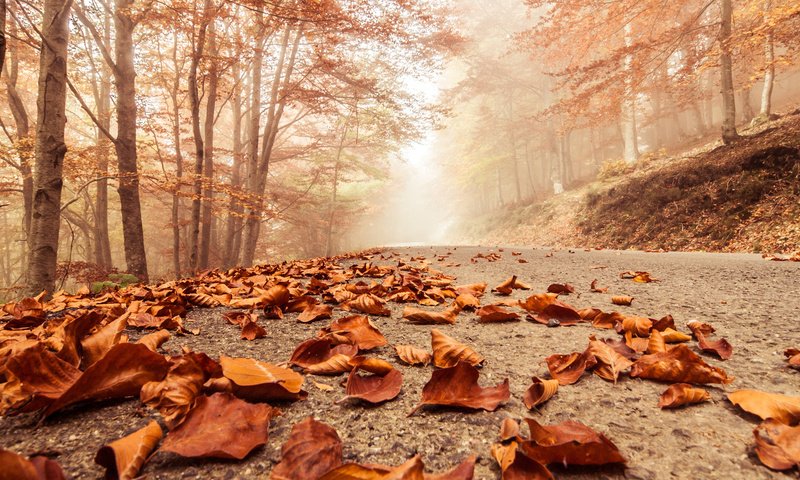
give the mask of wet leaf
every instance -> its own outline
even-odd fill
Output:
[[[786,424],[793,424],[800,421],[800,397],[766,392],[755,390],[739,390],[732,393],[728,394],[728,399],[734,404],[747,412],[757,416],[764,420],[772,418]]]
[[[270,478],[276,480],[295,480],[316,479],[321,477],[342,464],[342,442],[335,429],[310,417],[308,417],[302,421],[294,425],[288,439],[281,449],[281,460],[272,470]]]
[[[701,388],[696,388],[689,384],[683,383],[670,385],[660,396],[658,406],[663,409],[666,408],[677,408],[687,405],[705,402],[710,399],[710,394],[705,390]]]
[[[699,346],[702,351],[716,354],[720,359],[725,360],[731,358],[733,352],[733,348],[729,342],[724,338],[714,341],[708,341],[703,333],[698,330],[695,334]]]
[[[488,305],[479,309],[475,314],[478,315],[480,323],[493,323],[519,320],[519,314],[509,311],[498,305]]]
[[[655,380],[664,382],[701,384],[716,383],[727,384],[733,381],[733,377],[728,377],[724,370],[707,364],[696,354],[685,345],[680,344],[667,351],[643,356],[632,365],[630,376]]]
[[[392,369],[387,373],[380,375],[377,374],[365,375],[358,374],[362,367],[356,367],[351,372],[348,377],[345,389],[346,396],[343,400],[354,398],[359,399],[374,404],[381,403],[395,398],[400,393],[403,378],[401,372],[396,369]]]
[[[432,358],[431,354],[424,350],[414,346],[408,345],[396,345],[395,349],[398,356],[402,361],[410,365],[419,365],[426,366],[431,362]]]
[[[434,365],[441,368],[453,367],[458,363],[463,361],[472,365],[482,365],[486,359],[470,347],[457,341],[453,338],[448,336],[437,329],[431,329],[431,339]]]
[[[634,363],[619,353],[607,344],[598,340],[593,336],[591,336],[587,352],[595,357],[596,363],[594,370],[595,374],[608,381],[616,382],[620,374],[631,366]]]
[[[403,311],[403,318],[414,324],[455,324],[457,316],[460,312],[462,307],[455,303],[442,312],[432,312],[411,307],[405,307]]]
[[[478,386],[479,370],[467,362],[461,361],[455,366],[434,371],[431,378],[423,388],[421,402],[411,411],[409,416],[425,405],[434,405],[493,411],[502,403],[510,398],[509,384],[508,379],[493,387],[482,387]]]
[[[297,320],[303,323],[307,323],[319,320],[331,318],[332,312],[332,307],[329,305],[311,305],[298,315]]]
[[[800,426],[792,427],[773,419],[769,419],[762,423],[753,431],[756,443],[755,450],[757,455],[762,463],[773,470],[787,470],[800,466]]]
[[[267,363],[248,358],[232,358],[222,355],[220,361],[223,375],[232,382],[233,393],[238,397],[254,401],[285,400],[296,400],[304,398],[307,394],[301,388],[304,381],[303,376],[290,369],[280,367]]]
[[[530,430],[530,439],[520,442],[520,451],[532,459],[543,464],[561,464],[565,466],[576,465],[602,465],[627,462],[614,444],[602,434],[595,431],[587,426],[575,421],[568,421],[555,425],[543,426],[533,419],[527,418],[527,422]]]
[[[588,350],[583,352],[574,352],[570,354],[563,355],[555,354],[546,358],[546,362],[551,376],[558,381],[560,385],[567,385],[576,383],[586,370],[595,366],[596,360]]]
[[[228,393],[216,393],[209,397],[203,396],[198,398],[194,407],[188,414],[183,422],[166,436],[160,450],[175,453],[184,457],[202,458],[244,459],[253,449],[266,444],[268,437],[268,429],[270,420],[276,413],[275,409],[265,404],[250,404]]]
[[[634,298],[630,296],[612,296],[611,301],[613,304],[623,306],[629,306],[631,305]]]
[[[131,479],[137,477],[139,472],[151,453],[156,447],[163,435],[162,429],[157,422],[151,421],[147,426],[129,435],[100,448],[95,457],[95,462],[106,469],[106,478]]]
[[[354,315],[334,320],[329,326],[321,330],[319,334],[320,337],[328,336],[333,339],[340,338],[347,341],[337,343],[349,343],[357,346],[359,350],[368,350],[382,346],[388,343],[386,339],[381,333],[370,321],[367,316],[359,315]]]
[[[526,391],[523,398],[524,403],[529,410],[534,408],[546,402],[558,391],[559,381],[555,379],[541,379],[537,377],[532,377],[532,384]]]

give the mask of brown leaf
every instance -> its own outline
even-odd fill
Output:
[[[408,345],[396,345],[395,349],[398,356],[402,361],[410,365],[419,365],[426,366],[431,362],[432,358],[431,354],[424,350],[414,346]]]
[[[276,285],[271,287],[264,293],[263,298],[266,306],[276,307],[281,308],[287,305],[290,299],[290,293],[287,287],[283,285]]]
[[[777,394],[754,390],[739,390],[732,393],[728,394],[728,399],[735,405],[750,413],[760,417],[765,420],[771,418],[775,419],[786,424],[793,424],[800,421],[800,397]]]
[[[618,312],[614,312],[608,313],[601,312],[592,318],[592,326],[596,328],[611,329],[616,327],[616,325],[621,324],[624,320],[624,316]]]
[[[753,431],[756,443],[755,450],[757,455],[762,463],[773,470],[786,470],[800,466],[800,426],[791,427],[775,419],[768,419],[762,423]]]
[[[495,287],[492,291],[500,295],[510,295],[514,289],[519,289],[528,290],[532,287],[522,282],[518,281],[516,275],[514,275]]]
[[[595,357],[597,363],[594,369],[594,373],[604,379],[616,383],[620,373],[628,369],[634,363],[603,342],[598,340],[593,336],[591,336],[587,352]]]
[[[488,305],[479,309],[476,313],[478,315],[480,323],[493,323],[519,320],[519,314],[506,310],[498,305]]]
[[[696,320],[693,320],[686,323],[687,327],[689,328],[693,335],[696,335],[698,332],[704,335],[709,335],[715,332],[714,327],[706,323],[701,322]]]
[[[241,338],[252,341],[253,340],[265,337],[267,335],[267,331],[264,328],[254,321],[248,321],[243,324],[241,332]]]
[[[166,374],[170,363],[161,355],[153,352],[141,344],[122,343],[114,346],[99,360],[85,370],[81,376],[60,396],[47,407],[43,413],[44,417],[75,403],[92,400],[93,401],[138,396],[143,385],[151,381],[160,381]]]
[[[625,317],[620,325],[618,323],[618,332],[630,332],[632,335],[644,338],[649,337],[650,332],[652,329],[652,322],[649,318],[643,317]]]
[[[127,317],[122,316],[117,319],[109,323],[96,332],[80,340],[82,348],[82,365],[84,368],[94,363],[102,357],[113,346],[128,338],[122,335],[127,324]]]
[[[35,456],[28,459],[16,453],[0,448],[0,477],[4,480],[64,480],[66,477],[58,463],[43,456]]]
[[[276,413],[275,409],[265,404],[251,404],[239,399],[228,393],[216,393],[209,397],[202,396],[197,399],[195,406],[188,414],[183,422],[166,436],[160,450],[175,453],[184,457],[221,458],[242,460],[254,449],[267,443],[268,437],[268,429],[270,420]]]
[[[70,388],[82,374],[78,368],[59,358],[43,346],[40,342],[26,349],[8,359],[5,366],[6,371],[14,376],[21,384],[20,398],[14,401],[8,401],[13,406],[19,404],[31,396],[31,401],[22,407],[22,411],[34,411],[48,406]]]
[[[634,298],[630,296],[612,296],[611,301],[613,304],[618,305],[625,306],[629,306],[631,305]]]
[[[408,414],[411,415],[424,405],[436,405],[493,411],[501,404],[510,398],[509,382],[507,378],[501,383],[493,387],[480,387],[478,383],[479,373],[477,368],[467,362],[461,361],[456,366],[434,371],[431,378],[423,388],[421,402]]]
[[[608,287],[598,287],[597,285],[598,279],[593,279],[590,285],[590,291],[596,293],[605,293],[608,291]]]
[[[191,352],[181,356],[171,358],[171,366],[165,378],[161,381],[149,382],[143,385],[140,394],[141,402],[159,411],[170,428],[180,422],[192,407],[195,399],[200,393],[204,384],[210,376],[204,369],[204,364],[213,364],[216,369],[220,367],[203,353]]]
[[[733,352],[733,348],[729,342],[724,338],[714,341],[710,341],[706,340],[705,335],[698,330],[695,334],[698,342],[698,345],[703,352],[711,352],[717,355],[720,359],[725,360],[731,358]]]
[[[690,341],[692,337],[683,333],[670,328],[665,328],[661,333],[663,338],[666,343],[680,343]]]
[[[643,271],[628,271],[620,273],[620,278],[627,279],[631,279],[636,282],[641,283],[648,283],[653,282],[658,280],[651,277],[650,273]]]
[[[336,375],[351,371],[353,367],[350,364],[351,357],[344,354],[335,354],[321,362],[307,366],[303,369],[305,373],[317,375]]]
[[[666,352],[667,348],[666,343],[662,334],[657,330],[652,330],[649,337],[647,349],[647,353],[652,354]]]
[[[520,306],[524,309],[530,312],[540,313],[543,312],[546,307],[557,301],[557,294],[549,293],[543,293],[539,294],[535,294],[527,298],[524,302],[520,302]]]
[[[459,342],[443,333],[437,329],[431,329],[431,339],[434,365],[441,368],[453,367],[458,363],[463,361],[472,365],[482,365],[486,359],[468,346]]]
[[[661,409],[668,408],[677,408],[687,405],[705,402],[710,399],[710,394],[705,390],[701,388],[696,388],[689,384],[683,383],[678,383],[670,386],[661,394],[658,405]]]
[[[139,472],[151,453],[156,447],[163,435],[162,429],[157,422],[151,421],[147,426],[129,435],[100,448],[95,457],[95,462],[106,469],[106,478],[130,479],[137,477]]]
[[[560,294],[567,294],[574,293],[575,289],[572,285],[568,284],[559,284],[555,283],[548,286],[547,292],[551,293]]]
[[[474,284],[462,285],[454,287],[458,295],[465,294],[470,294],[479,299],[484,293],[488,285],[485,283],[476,283]]]
[[[523,398],[526,407],[530,410],[544,403],[552,397],[558,391],[559,381],[555,379],[541,379],[537,377],[532,377],[532,384],[526,391]]]
[[[473,480],[475,457],[469,458],[450,471],[442,474],[424,474],[424,465],[418,454],[397,467],[393,467],[382,465],[362,465],[354,463],[345,464],[331,471],[327,474],[319,478],[319,480]]]
[[[432,312],[411,307],[405,307],[403,311],[403,318],[414,324],[455,324],[457,316],[461,312],[461,307],[456,303],[441,312]]]
[[[583,352],[575,352],[565,355],[552,355],[546,358],[548,369],[552,377],[558,381],[560,385],[567,385],[576,383],[587,369],[592,368],[596,363],[596,359],[588,350]]]
[[[565,303],[556,300],[544,307],[540,313],[531,317],[537,322],[551,326],[555,325],[568,326],[574,326],[582,320],[580,313],[573,307]]]
[[[164,343],[169,340],[170,336],[169,330],[164,329],[163,329],[147,334],[141,337],[136,343],[142,344],[146,346],[150,351],[156,352],[159,347]]]
[[[346,343],[350,343],[357,346],[359,350],[368,350],[382,346],[388,343],[386,339],[367,317],[362,315],[353,315],[334,320],[329,326],[321,330],[319,334],[320,337],[328,336],[334,339],[338,337],[346,339]]]
[[[638,353],[645,352],[649,346],[649,337],[645,338],[635,337],[632,332],[628,331],[624,333],[625,343],[629,348]]]
[[[685,345],[680,344],[667,351],[643,356],[632,365],[630,376],[672,383],[686,383],[699,384],[716,383],[727,384],[733,381],[733,377],[728,377],[724,370],[708,365]]]
[[[457,296],[454,303],[463,309],[470,309],[468,310],[476,309],[480,307],[480,302],[477,297],[470,293],[462,293]]]
[[[382,299],[372,294],[367,293],[358,295],[355,299],[347,301],[340,306],[346,310],[355,310],[369,315],[388,316],[392,313],[386,306],[386,302]]]
[[[784,354],[790,367],[797,369],[800,369],[800,350],[794,348],[790,348],[785,350]]]
[[[223,317],[228,323],[242,327],[243,325],[249,321],[257,321],[258,315],[251,312],[247,312],[239,310],[233,310],[224,313]]]
[[[520,451],[515,451],[511,461],[502,471],[502,480],[554,480],[552,474],[545,466],[529,457]]]
[[[394,368],[392,365],[384,360],[376,358],[361,356],[357,356],[350,359],[348,363],[353,368],[359,368],[364,371],[367,372],[380,375],[385,375]]]
[[[506,417],[503,421],[501,425],[499,436],[502,442],[513,439],[519,435],[520,431],[520,427],[518,422],[510,417]],[[536,380],[534,377],[534,381]]]
[[[327,361],[336,355],[343,355],[349,359],[358,353],[358,347],[351,344],[343,344],[332,346],[330,339],[326,338],[316,338],[307,340],[298,345],[294,351],[290,359],[290,364],[305,368]]]
[[[307,394],[301,388],[304,381],[303,376],[290,369],[280,367],[267,363],[248,358],[232,358],[222,355],[220,361],[223,375],[232,382],[233,393],[238,397],[254,401],[285,400],[296,400],[304,398]]]
[[[542,426],[533,419],[527,418],[527,422],[530,430],[530,439],[520,443],[520,451],[532,459],[543,464],[582,465],[602,465],[627,462],[614,444],[602,434],[578,422],[568,421],[556,425]]]
[[[675,330],[674,318],[670,315],[667,315],[656,321],[653,324],[653,329],[663,332],[669,329]]]
[[[332,312],[332,306],[323,304],[321,305],[312,305],[306,308],[303,312],[298,315],[297,320],[303,323],[307,323],[319,320],[331,318]]]
[[[342,464],[342,442],[335,429],[323,423],[317,421],[312,417],[308,417],[302,421],[294,425],[288,439],[281,449],[282,454],[281,460],[272,470],[270,478],[276,480],[295,480],[316,479],[321,477]]]
[[[381,403],[395,398],[401,390],[403,377],[400,371],[396,369],[391,369],[388,373],[381,375],[375,374],[363,376],[358,373],[362,367],[356,367],[349,374],[345,388],[346,397],[342,400],[353,398],[359,399],[374,404]]]

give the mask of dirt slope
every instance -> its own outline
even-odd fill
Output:
[[[745,132],[741,140],[731,145],[711,144],[678,157],[644,160],[632,171],[598,181],[542,202],[492,214],[471,222],[463,230],[463,239],[473,243],[492,243],[633,249],[654,249],[696,251],[794,253],[800,249],[800,111],[763,127]]]

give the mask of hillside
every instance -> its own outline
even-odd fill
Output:
[[[783,253],[793,253],[800,250],[800,109],[762,127],[743,131],[740,141],[726,147],[718,141],[673,157],[643,158],[638,164],[547,200],[483,216],[462,227],[460,240],[475,243],[623,249]]]

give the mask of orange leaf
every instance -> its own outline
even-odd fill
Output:
[[[558,380],[554,379],[541,379],[537,377],[532,377],[532,384],[526,391],[523,398],[526,407],[530,410],[542,404],[551,398],[557,392],[559,384]]]
[[[252,341],[256,339],[265,337],[267,335],[267,331],[264,328],[254,321],[248,321],[243,324],[241,332],[241,338]]]
[[[303,323],[307,323],[323,319],[331,318],[332,312],[332,307],[329,305],[311,305],[298,315],[297,320]]]
[[[346,343],[350,343],[357,346],[361,350],[368,350],[382,346],[388,343],[386,339],[367,317],[362,315],[354,315],[334,320],[330,325],[319,332],[320,337],[328,336],[332,338],[340,337],[346,339]]]
[[[560,294],[567,294],[574,293],[575,289],[572,285],[568,284],[559,284],[555,283],[548,286],[547,292],[551,293]]]
[[[761,462],[768,467],[774,470],[786,470],[800,466],[800,426],[792,427],[773,419],[768,419],[757,427],[754,431],[756,444],[755,451]]]
[[[255,401],[276,400],[297,400],[303,398],[307,395],[301,388],[304,381],[303,376],[290,369],[280,367],[267,363],[248,358],[232,358],[222,355],[220,361],[223,375],[232,382],[233,393],[242,398]]]
[[[514,289],[519,289],[528,290],[532,287],[522,282],[518,281],[516,275],[514,275],[503,282],[494,288],[493,291],[500,295],[510,295]]]
[[[480,323],[493,323],[519,320],[519,314],[506,310],[498,305],[488,305],[479,309],[476,313],[478,315]]]
[[[623,356],[606,343],[599,341],[593,336],[591,336],[587,352],[595,357],[597,364],[594,369],[594,373],[604,379],[616,383],[620,373],[628,369],[634,363]]]
[[[484,357],[479,354],[468,346],[459,342],[443,333],[437,329],[431,329],[433,359],[434,365],[441,368],[446,368],[454,366],[458,363],[463,361],[472,365],[481,365],[485,361]]]
[[[653,354],[657,353],[666,352],[667,348],[663,335],[657,330],[653,330],[650,334],[649,341],[648,339],[647,353]]]
[[[351,372],[348,377],[345,389],[346,396],[343,400],[351,398],[356,398],[374,404],[381,403],[395,398],[401,390],[403,377],[400,371],[396,369],[392,369],[383,375],[375,374],[363,376],[358,373],[362,367],[356,367]]]
[[[477,297],[470,293],[462,293],[457,296],[455,300],[456,305],[463,309],[476,309],[480,306],[480,302]]]
[[[611,301],[613,304],[618,305],[625,306],[629,306],[631,305],[634,298],[630,296],[612,296]]]
[[[771,418],[775,419],[783,423],[790,424],[794,423],[800,420],[800,397],[769,393],[756,390],[739,390],[732,393],[728,394],[728,399],[735,405],[752,414],[756,415],[765,420]]]
[[[467,362],[461,361],[456,366],[434,371],[431,378],[423,388],[421,402],[408,414],[411,415],[424,405],[437,405],[494,411],[502,403],[510,399],[509,383],[508,379],[493,387],[480,387],[478,383],[479,373],[477,368]]]
[[[710,341],[706,340],[705,335],[699,331],[695,333],[698,342],[698,345],[702,351],[715,353],[720,359],[725,360],[731,358],[733,352],[733,348],[727,340],[723,338],[715,341]]]
[[[0,477],[4,480],[64,480],[66,477],[58,463],[43,456],[35,456],[28,459],[16,453],[0,448]]]
[[[94,363],[101,358],[113,346],[125,340],[123,333],[127,323],[127,316],[120,316],[119,318],[109,323],[94,333],[84,338],[80,341],[82,348],[82,364],[84,368]]]
[[[355,310],[369,315],[388,316],[392,313],[386,306],[386,302],[375,295],[367,293],[359,295],[354,299],[346,302],[341,305],[342,308],[346,310]]]
[[[527,298],[524,302],[520,302],[521,307],[530,312],[540,313],[548,306],[557,301],[557,294],[547,293],[543,293],[539,294],[535,294]]]
[[[186,457],[194,458],[199,457],[206,458],[243,459],[255,448],[266,444],[268,437],[268,429],[270,420],[276,413],[275,409],[265,404],[251,404],[239,399],[228,393],[216,393],[209,397],[203,396],[198,398],[194,407],[188,414],[185,420],[167,435],[160,450],[174,453]]]
[[[431,354],[424,350],[410,345],[396,345],[395,349],[398,356],[402,361],[410,365],[419,365],[426,366],[431,362],[432,358]]]
[[[95,462],[106,469],[106,478],[112,478],[129,479],[137,477],[139,472],[151,453],[156,447],[163,435],[162,429],[157,422],[151,421],[147,426],[129,435],[100,448],[95,457]]]
[[[596,359],[588,350],[580,353],[576,352],[565,355],[552,355],[546,358],[548,369],[552,377],[558,381],[560,385],[567,385],[576,383],[587,369],[592,368],[596,363]]]
[[[630,376],[672,383],[688,383],[699,384],[716,383],[727,384],[733,381],[733,377],[728,377],[724,370],[708,365],[685,345],[680,344],[667,351],[643,356],[633,364]]]
[[[290,359],[290,364],[305,368],[324,362],[335,356],[340,354],[348,358],[355,356],[358,352],[358,347],[351,344],[342,344],[332,347],[330,339],[325,338],[319,339],[306,340],[297,346]]]
[[[790,367],[797,369],[800,369],[800,350],[794,348],[790,348],[785,350],[784,354]]]
[[[353,368],[357,367],[367,372],[380,375],[385,375],[394,368],[393,366],[384,360],[376,358],[372,358],[363,356],[357,356],[350,359],[348,363]]]
[[[193,405],[195,399],[200,393],[204,384],[211,376],[211,372],[206,372],[204,367],[208,366],[217,375],[219,371],[219,365],[202,353],[191,352],[181,356],[171,358],[171,366],[164,380],[149,382],[143,385],[140,394],[141,402],[160,411],[169,428],[180,422]]]
[[[281,449],[281,460],[272,470],[270,478],[276,480],[300,480],[310,478],[319,478],[342,464],[342,442],[335,429],[323,423],[317,421],[312,417],[308,417],[302,421],[294,425],[288,439]]]
[[[135,343],[144,344],[150,351],[156,352],[159,347],[164,343],[169,340],[170,334],[168,330],[164,329],[144,335]]]
[[[661,409],[668,408],[677,408],[687,405],[705,402],[710,399],[710,395],[705,389],[692,387],[690,384],[682,383],[672,385],[661,394],[658,405]]]
[[[615,445],[605,436],[578,422],[572,421],[567,421],[557,425],[543,426],[533,419],[527,418],[527,422],[530,430],[530,439],[520,443],[520,451],[530,458],[543,464],[582,465],[602,465],[626,462]]]
[[[414,324],[455,324],[457,316],[461,312],[461,308],[456,302],[452,306],[441,312],[432,312],[411,307],[405,307],[403,311],[403,318]]]

